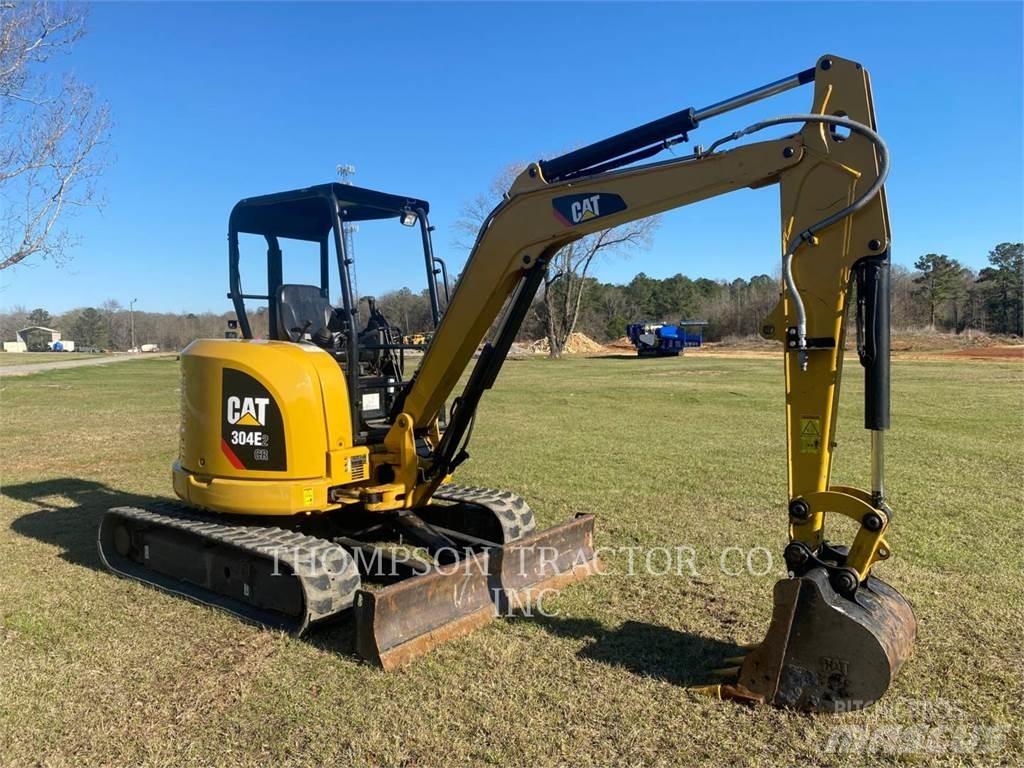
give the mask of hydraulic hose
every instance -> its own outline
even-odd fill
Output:
[[[783,274],[787,290],[795,308],[797,317],[797,330],[801,369],[806,370],[807,364],[806,327],[806,311],[793,277],[792,263],[796,250],[804,243],[812,242],[816,233],[844,219],[860,210],[872,200],[883,186],[889,171],[889,152],[885,142],[878,133],[868,126],[845,117],[817,114],[796,114],[777,117],[762,121],[715,141],[709,148],[706,154],[712,154],[719,146],[776,125],[812,122],[844,127],[867,138],[875,145],[878,154],[879,170],[877,177],[868,189],[850,205],[807,228],[792,238],[784,254]]]

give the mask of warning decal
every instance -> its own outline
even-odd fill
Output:
[[[820,452],[822,442],[821,421],[819,417],[801,417],[800,422],[800,453],[811,454]]]

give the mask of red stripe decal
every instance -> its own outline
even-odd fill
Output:
[[[232,465],[237,469],[245,469],[245,466],[233,451],[226,441],[222,437],[221,444],[221,449]]]
[[[557,220],[566,226],[569,227],[573,226],[571,222],[562,215],[558,210],[553,208],[553,212]]]

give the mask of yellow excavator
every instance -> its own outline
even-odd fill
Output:
[[[891,552],[884,475],[884,435],[889,426],[889,224],[883,185],[889,168],[888,150],[876,130],[869,75],[860,64],[827,54],[814,67],[701,109],[689,108],[524,169],[484,223],[457,285],[442,314],[426,201],[336,183],[247,199],[236,204],[229,219],[229,288],[241,338],[197,340],[182,352],[180,452],[172,473],[177,502],[109,509],[99,527],[99,554],[112,571],[233,612],[244,619],[298,633],[347,615],[354,620],[357,654],[389,670],[528,601],[539,590],[560,587],[591,574],[596,563],[592,514],[538,532],[528,502],[509,492],[451,484],[452,475],[465,460],[478,404],[496,377],[553,256],[564,246],[589,234],[737,190],[778,184],[781,207],[782,278],[779,303],[763,323],[762,333],[783,343],[788,450],[787,577],[776,583],[768,636],[744,657],[732,680],[709,689],[722,697],[815,712],[867,707],[884,693],[911,651],[917,627],[909,602],[872,572]],[[356,301],[343,228],[347,222],[394,221],[419,229],[435,331],[415,373],[407,377],[402,330],[391,324],[372,300]],[[865,426],[871,433],[871,475],[868,489],[831,484],[847,316],[855,303],[857,347],[865,376]],[[803,85],[814,85],[811,111],[768,119],[662,162],[642,163],[717,116]],[[283,240],[316,244],[319,250],[319,284],[283,282]],[[266,242],[266,292],[245,293],[239,274],[242,239]],[[254,339],[245,300],[266,301],[270,320],[269,339]],[[852,520],[858,530],[847,546],[826,539],[826,521],[835,514]],[[726,144],[777,126],[793,126],[788,135],[726,148]],[[329,302],[333,270],[340,284],[340,306]],[[473,358],[477,359],[459,395],[454,391]]]

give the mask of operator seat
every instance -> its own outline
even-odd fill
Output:
[[[280,340],[298,341],[304,333],[314,336],[318,331],[327,327],[332,313],[332,307],[328,298],[323,296],[319,287],[311,285],[297,284],[282,284],[277,291],[277,311],[275,319],[275,337]]]

